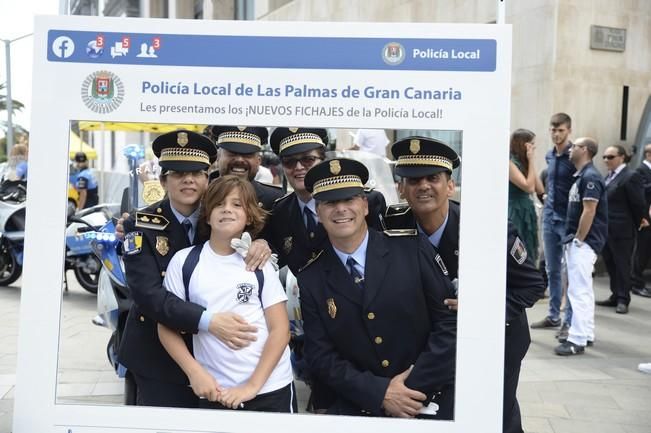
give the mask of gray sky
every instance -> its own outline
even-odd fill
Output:
[[[13,39],[33,32],[33,20],[35,14],[50,15],[57,15],[59,8],[59,0],[0,0],[0,39]],[[11,44],[11,63],[12,99],[18,100],[25,104],[25,109],[14,116],[14,122],[28,129],[30,128],[32,73],[33,37],[29,36]],[[0,82],[6,82],[5,45],[0,43]],[[57,77],[47,77],[54,85]],[[6,111],[0,114],[5,121]]]

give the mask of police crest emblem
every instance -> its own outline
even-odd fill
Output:
[[[163,236],[156,236],[156,245],[155,247],[158,252],[161,256],[166,256],[169,252],[169,241],[167,237]]]
[[[123,246],[124,254],[127,255],[132,255],[140,253],[142,249],[142,232],[136,231],[134,232],[130,232],[125,235]]]
[[[143,183],[144,186],[142,194],[142,197],[146,204],[150,204],[154,203],[163,199],[165,193],[163,188],[158,180],[148,180]]]
[[[417,154],[420,150],[420,140],[418,139],[414,139],[410,140],[410,145],[409,149],[412,153],[413,154]]]
[[[527,257],[527,253],[526,248],[524,244],[519,237],[516,237],[513,245],[510,251],[510,254],[517,263],[521,265],[526,261]]]
[[[337,160],[333,160],[329,162],[330,168],[330,170],[331,174],[336,175],[338,175],[341,171],[341,166],[339,161]]]
[[[337,309],[335,302],[333,298],[329,298],[326,300],[327,304],[328,312],[329,316],[333,319],[336,317]]]
[[[186,132],[179,132],[177,135],[177,142],[181,147],[185,147],[189,142],[188,135]]]

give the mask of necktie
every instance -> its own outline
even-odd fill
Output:
[[[606,185],[610,183],[614,176],[614,172],[612,171],[610,171],[607,176],[605,180]]]
[[[364,289],[364,278],[358,271],[355,267],[356,262],[354,258],[351,256],[349,256],[346,262],[349,272],[353,278],[354,283],[360,288]]]
[[[193,240],[192,236],[191,235],[192,228],[192,224],[190,220],[186,218],[186,219],[183,220],[182,225],[184,227],[186,234],[186,235],[190,243],[192,244]]]
[[[303,212],[305,219],[307,231],[310,238],[311,239],[315,238],[316,225],[312,211],[306,206],[305,205]]]

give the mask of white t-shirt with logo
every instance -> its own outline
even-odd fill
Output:
[[[262,306],[258,294],[258,285],[255,273],[246,271],[243,258],[237,253],[226,256],[217,255],[206,241],[202,250],[196,267],[189,281],[189,301],[205,307],[210,313],[232,312],[241,316],[250,324],[258,328],[257,339],[248,346],[238,350],[232,350],[210,333],[202,331],[193,336],[193,350],[195,359],[217,380],[220,385],[229,388],[243,384],[249,379],[258,363],[268,336],[268,332],[263,309],[288,300],[284,290],[271,264],[267,263],[263,269],[264,285],[262,292]],[[172,258],[167,268],[164,283],[167,290],[185,300],[185,293],[182,275],[182,267],[192,247],[178,251]],[[265,393],[280,389],[291,383],[293,379],[289,347],[286,347],[278,363],[259,393]]]

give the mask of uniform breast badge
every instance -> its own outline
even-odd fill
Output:
[[[293,245],[293,237],[291,236],[287,237],[286,236],[283,240],[283,250],[285,254],[289,254],[291,252]]]
[[[163,188],[158,180],[148,180],[143,183],[144,186],[142,194],[142,197],[146,204],[151,204],[159,201],[164,198],[165,192]]]
[[[328,298],[327,301],[328,313],[333,320],[336,317],[337,309],[335,302],[333,298]]]
[[[156,236],[156,249],[162,256],[166,256],[168,254],[169,250],[169,242],[167,237],[163,236]]]

